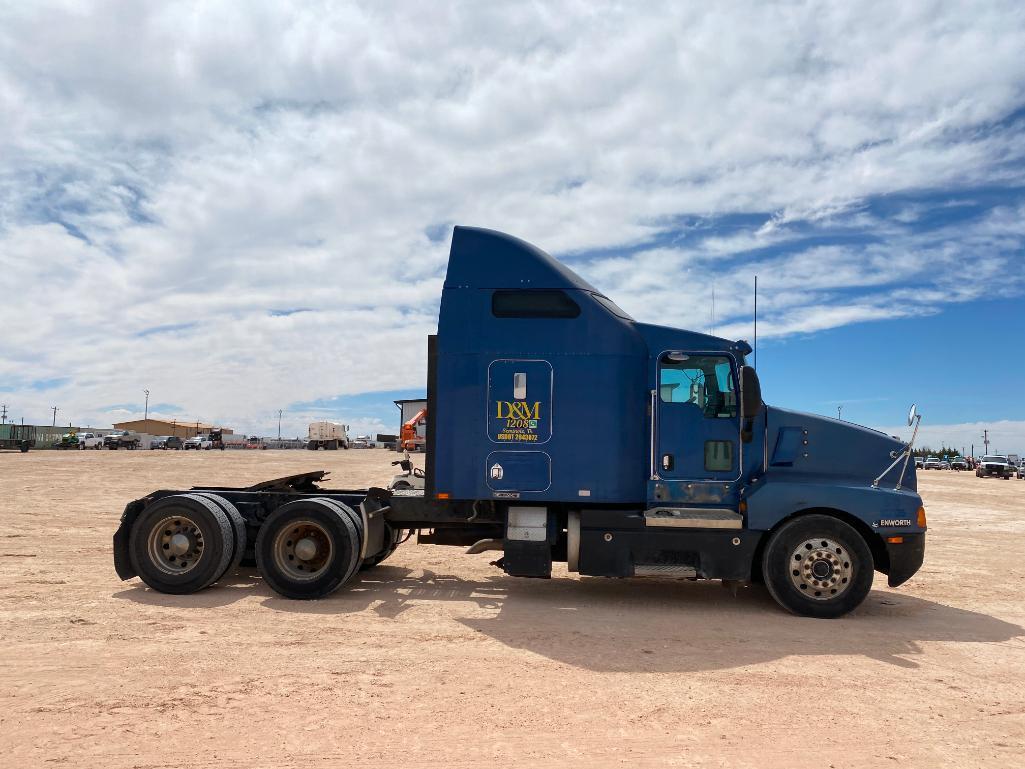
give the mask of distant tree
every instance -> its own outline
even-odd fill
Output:
[[[942,443],[940,448],[936,448],[925,446],[918,447],[913,450],[913,455],[922,457],[935,456],[942,458],[952,458],[956,456],[960,456],[960,448],[946,447]]]

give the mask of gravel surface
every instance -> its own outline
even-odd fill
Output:
[[[244,484],[318,468],[330,469],[336,486],[384,485],[392,474],[390,451],[326,451],[0,453],[0,762],[3,766],[178,767],[442,766],[707,767],[1020,766],[1025,749],[1025,483],[933,470],[920,475],[930,526],[925,568],[900,590],[889,590],[880,574],[866,604],[847,618],[831,621],[789,617],[757,586],[733,595],[717,583],[575,578],[557,564],[553,580],[511,579],[489,564],[496,552],[467,557],[457,548],[404,544],[389,561],[321,602],[293,602],[277,597],[247,568],[200,594],[173,597],[148,590],[137,580],[120,583],[112,568],[111,537],[125,503],[158,488]]]

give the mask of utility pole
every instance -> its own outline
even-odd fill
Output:
[[[144,417],[144,421],[148,420],[148,401],[150,393],[151,392],[147,389],[144,390],[145,396],[145,404]]]
[[[280,408],[278,411],[278,431],[277,436],[279,441],[281,438],[281,425],[282,411]]]
[[[53,415],[53,419],[52,426],[55,427],[56,423],[56,414],[59,409],[57,406],[53,406],[55,407],[52,407]]]
[[[172,435],[176,437],[176,418],[172,420]]]
[[[988,447],[990,442],[988,438],[988,430],[984,430],[983,433],[984,446],[985,448],[984,454],[988,455],[989,453]]]
[[[0,407],[0,424],[6,424],[7,409],[7,405],[3,403]]]

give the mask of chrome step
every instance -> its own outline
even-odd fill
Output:
[[[697,574],[696,569],[692,566],[673,564],[635,564],[634,569],[634,576],[639,577],[691,578],[696,578]]]
[[[667,508],[663,507],[646,510],[644,514],[646,526],[657,527],[739,529],[743,528],[743,516],[735,511],[724,508]]]

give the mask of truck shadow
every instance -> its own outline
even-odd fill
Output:
[[[875,590],[856,612],[839,620],[818,620],[791,616],[780,609],[762,587],[752,586],[733,595],[717,583],[589,578],[575,579],[527,580],[500,576],[476,580],[383,564],[325,600],[307,603],[267,597],[263,605],[282,612],[331,615],[369,611],[392,620],[418,605],[447,601],[471,605],[470,616],[455,617],[462,625],[512,648],[521,649],[573,666],[601,672],[683,672],[735,668],[793,656],[866,657],[899,667],[914,668],[926,642],[1006,643],[1019,639],[1014,645],[1025,648],[1025,628],[982,613],[956,608],[913,596]]]
[[[398,620],[408,610],[445,602],[466,604],[468,611],[444,611],[465,627],[511,648],[525,650],[572,666],[600,672],[689,672],[735,668],[793,656],[866,657],[903,668],[916,668],[925,643],[940,642],[1009,643],[1025,650],[1025,628],[979,612],[953,607],[905,594],[874,590],[858,610],[839,620],[818,620],[791,616],[782,611],[759,585],[740,589],[735,596],[716,583],[657,580],[615,580],[599,578],[528,580],[499,575],[475,580],[386,564],[360,575],[348,587],[313,603],[278,598],[252,569],[244,569],[201,593],[180,596],[161,594],[139,585],[114,594],[115,598],[143,604],[202,611],[217,608],[254,595],[261,596],[264,607],[291,614],[336,615],[370,611],[382,618]],[[415,640],[416,624],[410,624],[411,639]]]

